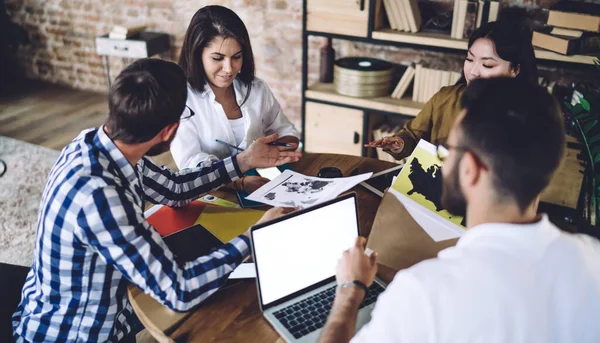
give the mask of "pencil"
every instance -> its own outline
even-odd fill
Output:
[[[245,150],[236,146],[220,140],[219,139],[215,139],[216,142],[219,143],[229,146],[231,148],[235,149],[239,151],[243,151]]]

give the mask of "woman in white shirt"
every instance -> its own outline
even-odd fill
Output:
[[[177,165],[181,169],[202,165],[209,166],[214,162],[235,154],[239,151],[216,141],[221,141],[243,149],[260,137],[276,134],[280,137],[277,141],[289,144],[288,150],[296,150],[299,142],[299,135],[293,124],[285,117],[279,104],[265,82],[255,77],[255,67],[253,54],[247,29],[239,17],[230,9],[220,6],[206,6],[197,11],[193,17],[187,30],[182,48],[179,64],[186,73],[188,80],[188,95],[186,111],[192,111],[196,114],[187,121],[181,123],[176,136],[171,146],[171,152]],[[258,177],[244,177],[235,187],[250,192],[254,190],[269,180]]]

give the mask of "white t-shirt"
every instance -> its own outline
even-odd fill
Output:
[[[233,131],[236,143],[236,145],[240,145],[244,139],[245,135],[245,126],[244,119],[242,116],[241,118],[235,119],[229,119],[229,124],[230,124]]]
[[[236,99],[241,108],[242,116],[241,120],[244,126],[244,135],[239,143],[222,107],[216,100],[214,93],[207,84],[203,92],[197,92],[188,85],[188,93],[187,104],[195,113],[194,117],[181,121],[176,135],[171,145],[171,153],[179,169],[195,167],[201,163],[206,166],[237,153],[238,151],[216,142],[216,139],[244,148],[260,137],[278,133],[279,137],[288,136],[301,137],[294,126],[286,117],[282,111],[280,106],[265,82],[255,77],[248,100],[242,105],[247,93],[247,87],[236,78],[233,83]]]
[[[598,319],[600,312],[600,242],[592,237],[561,232],[544,216],[538,223],[523,225],[493,223],[481,225],[468,230],[455,246],[441,251],[436,259],[427,260],[398,273],[385,292],[380,295],[372,315],[372,320],[359,331],[351,342],[431,342],[509,342],[513,343],[550,342],[600,342],[600,326]]]

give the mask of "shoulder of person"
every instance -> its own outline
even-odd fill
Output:
[[[461,95],[466,88],[466,84],[458,84],[454,85],[443,87],[436,93],[436,97],[437,96],[441,98],[457,97]]]
[[[263,93],[266,91],[270,90],[270,89],[267,83],[263,80],[255,76],[251,83],[252,85],[252,93],[257,92]],[[244,91],[248,88],[246,84],[245,86],[242,82],[239,82],[240,86],[243,87]]]

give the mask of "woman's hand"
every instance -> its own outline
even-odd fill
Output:
[[[367,144],[365,144],[365,147],[388,149],[395,153],[399,153],[403,150],[404,146],[404,142],[402,138],[393,136],[389,136],[381,139],[370,142]]]
[[[299,140],[297,137],[291,136],[285,136],[278,139],[277,142],[286,143],[290,145],[289,147],[283,147],[285,148],[281,151],[296,151],[299,145]]]
[[[244,176],[240,181],[240,185],[242,190],[245,192],[250,194],[262,186],[270,181],[269,179],[263,177],[257,176]]]
[[[289,151],[283,151],[286,149],[290,149],[290,147],[280,147],[267,144],[279,139],[277,133],[269,136],[259,138],[255,141],[244,151],[236,155],[239,168],[243,172],[253,168],[263,168],[277,166],[287,163],[292,163],[298,161],[302,154],[301,152]]]

